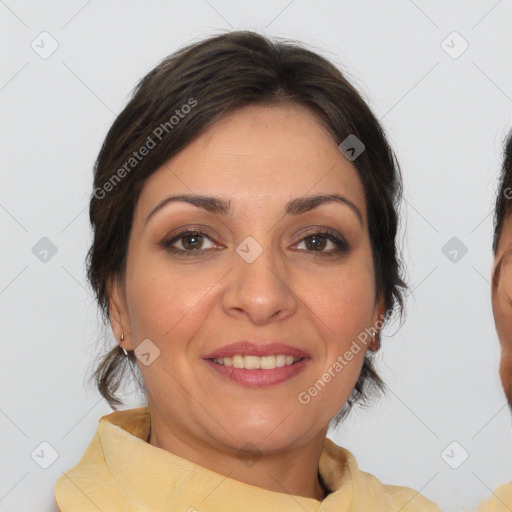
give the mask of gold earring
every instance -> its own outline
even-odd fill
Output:
[[[122,332],[120,338],[120,339],[121,344],[124,340],[124,332]],[[123,347],[121,347],[123,351],[125,356],[128,356],[128,354],[127,350]]]

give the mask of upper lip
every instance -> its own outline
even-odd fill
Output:
[[[232,357],[236,355],[260,356],[259,357],[274,355],[290,355],[299,358],[309,358],[310,356],[307,352],[292,346],[281,343],[274,342],[270,343],[263,342],[255,343],[248,341],[242,341],[226,345],[202,357],[205,359],[218,359],[226,357]]]

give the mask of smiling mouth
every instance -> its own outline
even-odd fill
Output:
[[[301,357],[295,357],[291,355],[280,354],[258,357],[260,356],[248,355],[245,356],[240,354],[232,357],[214,358],[210,360],[221,366],[231,367],[239,369],[253,369],[270,370],[287,366],[290,366],[304,359]]]

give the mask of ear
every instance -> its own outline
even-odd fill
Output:
[[[118,276],[112,276],[108,279],[107,288],[107,292],[109,299],[109,317],[112,330],[117,341],[121,344],[121,335],[124,334],[124,340],[121,346],[127,350],[133,350],[133,342],[131,336],[129,318],[124,287]]]
[[[375,333],[372,340],[368,345],[368,350],[375,352],[380,349],[380,332],[384,324],[385,320],[385,316],[386,310],[384,300],[385,299],[381,298],[374,308],[374,312],[372,316],[372,322],[370,328],[371,332]]]

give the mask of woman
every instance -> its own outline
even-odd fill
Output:
[[[403,285],[395,241],[401,184],[398,168],[379,124],[357,92],[331,63],[298,45],[272,42],[252,32],[231,32],[194,44],[167,58],[141,81],[129,103],[111,127],[97,160],[90,209],[94,238],[88,261],[88,277],[118,342],[95,372],[101,394],[115,407],[121,375],[128,365],[139,368],[149,407],[115,412],[101,419],[97,433],[79,464],[56,482],[56,498],[61,510],[152,510],[226,511],[437,510],[436,506],[410,489],[382,484],[374,477],[359,470],[352,454],[325,438],[330,421],[337,422],[356,400],[363,400],[383,385],[371,365],[371,354],[380,347],[380,330],[395,305],[401,306]]]
[[[512,203],[512,131],[505,144],[504,159],[495,206],[495,224],[493,244],[494,264],[492,283],[492,305],[495,322],[501,348],[500,375],[503,387],[512,413]],[[482,512],[489,512],[510,511],[512,507],[512,481],[501,485],[491,497],[481,502],[479,509]]]

